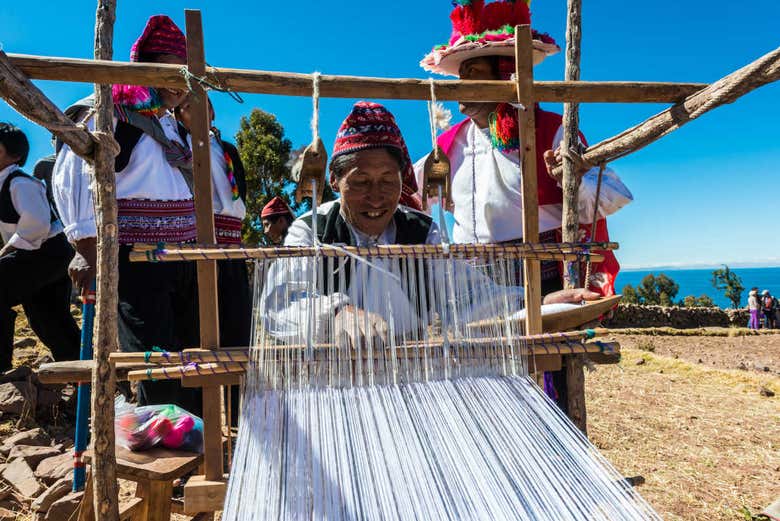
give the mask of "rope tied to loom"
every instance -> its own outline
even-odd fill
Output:
[[[218,83],[212,83],[205,76],[198,76],[194,74],[186,67],[181,67],[180,70],[181,75],[183,76],[189,92],[193,92],[193,81],[200,85],[205,91],[211,90],[228,94],[232,99],[238,103],[243,104],[244,100],[239,93],[229,88],[222,85],[217,74],[212,74]]]

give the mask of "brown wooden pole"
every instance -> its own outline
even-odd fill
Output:
[[[10,61],[30,78],[61,81],[134,84],[161,87],[185,88],[186,84],[179,65],[120,62],[97,62],[93,60],[9,54]],[[534,83],[535,99],[540,102],[570,102],[676,103],[706,87],[706,83],[638,82],[623,81],[601,82],[586,82],[546,81]],[[430,81],[421,79],[400,79],[322,75],[320,82],[320,97],[347,98],[406,99],[428,100],[430,96]],[[239,92],[311,97],[312,93],[312,74],[206,67],[207,79],[212,83]],[[500,81],[436,80],[434,84],[438,99],[442,101],[484,101],[507,102],[516,101],[516,87],[513,81]]]
[[[523,241],[527,243],[538,243],[539,234],[538,185],[537,180],[535,106],[533,78],[533,51],[531,29],[527,24],[515,27],[515,48],[517,100],[523,107],[518,113],[521,146],[520,151],[521,156]],[[524,290],[526,314],[526,335],[542,333],[541,301],[541,285],[540,264],[539,260],[524,260]]]
[[[198,82],[191,81],[192,90],[191,105],[193,116],[191,128],[197,232],[198,240],[215,243],[213,212],[209,130],[210,119],[206,92]],[[203,388],[204,452],[205,466],[205,480],[209,482],[223,482],[221,386],[209,386]],[[219,347],[218,298],[216,260],[202,260],[197,262],[200,332],[201,345]],[[187,41],[188,71],[199,78],[205,74],[205,52],[201,13],[197,10],[185,10]]]
[[[674,131],[705,113],[722,105],[734,102],[738,98],[764,85],[780,80],[780,47],[748,65],[721,79],[674,106],[655,115],[636,126],[588,148],[583,158],[590,163],[596,165],[612,161],[641,149]],[[557,169],[556,174],[562,171]]]
[[[91,427],[93,450],[92,469],[94,510],[97,521],[118,521],[119,517],[115,449],[114,422],[114,400],[116,388],[115,374],[108,356],[118,347],[118,227],[114,165],[114,154],[100,141],[95,152],[94,169],[95,180],[94,201],[98,240],[97,251],[97,293],[94,352],[95,369],[92,376]],[[95,33],[95,59],[110,60],[113,54],[113,29],[116,5],[115,0],[98,0]],[[95,85],[95,131],[113,140],[113,99],[110,85]]]
[[[563,173],[562,177],[563,205],[562,238],[564,242],[579,240],[579,230],[578,197],[580,185],[580,179],[577,173],[575,164],[569,155],[564,153],[562,160]],[[568,0],[568,11],[566,41],[566,53],[565,76],[566,81],[578,81],[580,77],[581,13],[581,0]],[[564,103],[563,120],[563,137],[560,150],[565,151],[578,148],[579,140],[579,105],[575,102]],[[567,261],[564,265],[564,288],[579,288],[579,263]]]
[[[570,419],[583,433],[587,434],[587,417],[586,412],[584,370],[585,356],[580,354],[566,355],[563,363],[566,372],[567,402],[567,412]],[[579,240],[579,194],[581,179],[577,171],[577,166],[569,154],[563,154],[563,173],[562,180],[563,202],[563,212],[562,233],[564,242]],[[568,0],[565,81],[580,81],[580,75],[582,24],[582,0]],[[579,108],[576,102],[564,104],[562,151],[579,150]],[[580,261],[564,261],[564,287],[568,289],[580,287]]]
[[[24,72],[18,69],[4,52],[0,49],[0,96],[13,108],[18,112],[35,123],[47,128],[63,142],[69,145],[78,156],[91,158],[93,153],[93,141],[88,131],[78,127],[66,116],[25,76]]]

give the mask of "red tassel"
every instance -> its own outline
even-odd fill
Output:
[[[495,30],[507,25],[515,25],[514,18],[514,6],[509,2],[500,1],[490,3],[484,7],[482,18],[483,23],[481,32],[487,30]]]
[[[470,5],[464,6],[457,6],[452,12],[450,16],[453,26],[454,31],[463,35],[476,34],[482,32],[481,26],[482,12],[484,5],[484,0],[473,0]]]
[[[516,0],[514,3],[514,25],[530,25],[530,19],[531,19],[529,7],[525,0]]]

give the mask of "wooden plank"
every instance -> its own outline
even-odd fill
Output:
[[[119,516],[120,521],[133,521],[138,518],[139,511],[144,507],[144,499],[140,497],[136,497],[125,503],[121,505],[120,509]]]
[[[767,84],[780,80],[780,47],[748,65],[721,79],[670,108],[659,113],[632,128],[588,148],[584,154],[584,159],[592,164],[597,165],[614,160],[639,150],[676,130],[707,112],[722,105],[730,103],[750,92]]]
[[[134,480],[172,480],[180,478],[188,473],[196,470],[203,461],[203,456],[196,453],[159,448],[154,448],[139,452],[134,452],[118,445],[116,450],[117,458],[117,472],[119,478]],[[94,454],[91,450],[85,453],[85,461],[91,462]]]
[[[548,331],[552,332],[579,329],[597,320],[600,316],[604,315],[617,306],[622,297],[620,294],[595,301],[588,302],[575,309],[563,311],[557,313],[545,314],[542,319],[544,331]]]
[[[142,519],[146,521],[170,521],[171,515],[171,500],[173,489],[173,485],[171,481],[162,481],[150,480],[138,482],[136,494],[143,499],[140,511]]]
[[[13,61],[0,49],[0,96],[13,108],[25,117],[36,123],[46,127],[63,142],[69,145],[74,152],[83,157],[92,157],[94,143],[88,131],[79,128],[25,76],[23,72],[13,65]]]
[[[219,386],[241,385],[244,373],[227,373],[225,374],[208,375],[198,376],[185,376],[181,378],[181,386],[186,387],[194,388],[220,385]]]
[[[10,61],[30,78],[73,82],[120,83],[175,88],[187,88],[179,66],[174,65],[119,62],[108,62],[80,59],[9,54]],[[642,103],[675,103],[707,87],[707,83],[639,82],[624,81],[586,82],[545,81],[534,83],[534,96],[539,102]],[[430,82],[426,79],[404,79],[322,75],[320,86],[321,98],[334,98],[411,99],[426,100],[430,99]],[[312,93],[312,78],[310,74],[207,67],[207,78],[213,83],[240,92],[310,97]],[[498,81],[437,80],[434,83],[438,99],[442,101],[481,101],[512,102],[516,100],[515,82]]]
[[[94,353],[95,369],[93,373],[91,389],[91,442],[94,453],[92,466],[94,509],[97,521],[117,521],[119,517],[118,498],[118,486],[116,475],[114,418],[114,402],[116,383],[113,365],[109,362],[109,356],[118,344],[118,262],[119,250],[114,155],[106,144],[99,141],[95,150],[94,165],[95,187],[93,191],[97,233],[97,297],[95,323]],[[116,6],[115,0],[98,0],[97,6],[95,32],[95,59],[111,60],[113,55],[113,28]],[[113,127],[114,107],[111,86],[95,84],[95,133],[102,135],[113,141]]]
[[[538,243],[539,233],[538,188],[536,166],[535,101],[533,83],[533,46],[530,26],[524,25],[515,27],[515,49],[517,100],[523,107],[518,113],[521,147],[522,204],[523,241],[527,243]],[[537,334],[542,332],[540,261],[525,259],[524,264],[524,289],[526,316],[526,334]]]
[[[197,234],[198,242],[215,243],[213,213],[209,134],[210,119],[206,94],[199,82],[191,82],[193,96],[191,100],[192,122],[190,130],[192,138]],[[223,461],[221,437],[221,388],[217,386],[203,387],[204,452],[206,478],[212,481],[219,481],[223,475]],[[218,302],[216,261],[206,260],[197,263],[200,328],[200,339],[203,346],[219,346]],[[205,52],[201,13],[197,10],[185,10],[187,39],[188,69],[191,74],[199,77],[205,75]]]
[[[577,171],[577,166],[571,157],[567,154],[563,154],[562,163],[563,170],[561,186],[563,195],[562,232],[563,241],[579,240],[579,200],[580,178]],[[580,77],[581,10],[581,0],[568,0],[568,10],[566,40],[565,80],[570,81],[578,81]],[[561,149],[565,151],[579,148],[579,111],[577,102],[564,103],[563,120],[563,134]],[[568,289],[579,287],[580,261],[564,261],[564,287]]]
[[[563,167],[562,184],[563,200],[562,241],[579,240],[580,221],[579,214],[579,195],[581,179],[578,171],[579,167],[568,154],[563,154]],[[567,389],[567,415],[582,432],[587,435],[587,419],[585,398],[584,355],[569,355],[563,358],[566,374],[565,384]],[[582,0],[568,0],[565,77],[565,81],[578,81],[580,77],[580,66],[582,23]],[[562,150],[579,150],[579,108],[577,103],[564,103]],[[580,261],[565,261],[564,266],[564,287],[568,289],[580,287]]]
[[[42,364],[36,372],[36,374],[40,382],[46,384],[56,384],[79,383],[85,382],[90,383],[92,379],[92,374],[95,364],[94,360],[75,360]],[[159,367],[157,365],[147,364],[136,361],[132,362],[115,363],[115,375],[118,380],[127,380],[128,371]]]
[[[197,514],[203,512],[210,512],[221,510],[224,504],[227,485],[224,479],[216,481],[210,481],[203,478],[203,476],[194,476],[184,485],[184,513],[190,515]]]

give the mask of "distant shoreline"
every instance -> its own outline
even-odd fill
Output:
[[[724,264],[715,264],[711,265],[668,265],[641,267],[621,267],[621,272],[640,272],[662,270],[678,271],[701,270],[713,270],[722,268]],[[731,269],[775,269],[780,268],[780,263],[772,264],[737,263],[733,264],[725,263]]]

